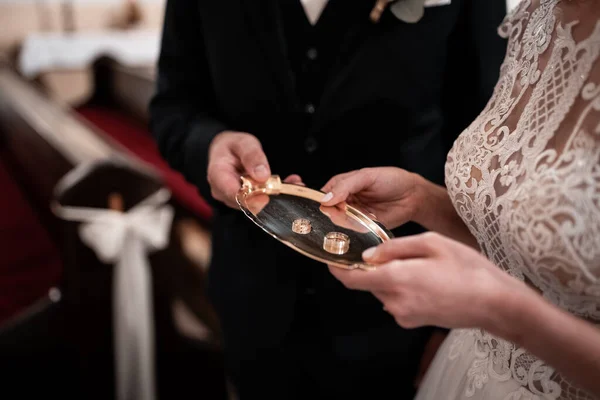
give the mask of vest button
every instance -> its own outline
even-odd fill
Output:
[[[313,61],[317,59],[318,55],[318,53],[316,49],[314,48],[310,48],[307,52],[306,56],[307,54],[308,59]]]
[[[317,149],[318,148],[318,144],[317,140],[313,137],[308,137],[305,141],[304,145],[306,152],[310,154],[314,153]]]

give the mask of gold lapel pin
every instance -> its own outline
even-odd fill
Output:
[[[371,12],[370,17],[371,21],[375,23],[379,22],[380,18],[385,9],[390,3],[394,1],[395,0],[377,0],[375,5]]]

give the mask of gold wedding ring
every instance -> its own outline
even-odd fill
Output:
[[[304,235],[310,233],[312,229],[311,222],[308,220],[303,218],[299,218],[299,219],[294,220],[292,224],[292,231],[298,234],[300,234]]]
[[[323,247],[326,251],[330,253],[339,255],[344,254],[348,251],[350,242],[350,238],[345,234],[338,232],[329,232],[324,238],[324,242]]]

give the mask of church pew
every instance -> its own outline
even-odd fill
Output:
[[[185,180],[180,173],[171,169],[161,156],[148,130],[148,105],[155,89],[154,66],[140,67],[125,66],[108,57],[102,57],[95,62],[93,67],[94,83],[93,95],[89,101],[75,109],[84,120],[99,128],[113,139],[140,158],[160,171],[166,184],[172,191],[173,195],[182,206],[193,215],[206,222],[210,231],[211,208],[200,196],[196,188]],[[189,246],[191,251],[195,248],[202,265],[208,267],[210,256],[210,240],[208,231],[202,248],[200,248],[197,241]],[[194,324],[188,324],[189,329],[195,330]]]
[[[131,152],[144,161],[152,165],[160,171],[166,184],[172,190],[173,195],[183,212],[189,212],[190,219],[180,229],[186,232],[185,239],[186,251],[194,256],[200,266],[206,270],[210,257],[210,223],[211,209],[199,195],[195,187],[190,184],[177,172],[171,169],[162,158],[148,132],[143,118],[130,111],[136,107],[140,110],[145,109],[154,85],[150,78],[151,71],[144,75],[140,72],[153,69],[134,69],[122,66],[108,58],[101,58],[94,65],[95,88],[93,98],[86,104],[74,110],[77,114],[72,116],[94,131]],[[127,86],[128,78],[138,76],[137,81],[143,82],[144,89],[141,96],[136,95],[136,87]],[[130,99],[138,103],[130,106],[118,100],[128,92],[132,92]],[[117,74],[118,78],[110,78]],[[197,329],[191,326],[192,331]]]
[[[124,111],[136,119],[144,123],[148,123],[148,105],[152,97],[155,90],[155,69],[153,66],[141,67],[133,67],[125,66],[108,58],[104,58],[96,63],[94,67],[95,83],[95,94],[104,93],[106,102],[114,104],[116,108]]]
[[[70,113],[67,107],[47,99],[40,92],[20,78],[8,68],[2,68],[0,72],[0,102],[1,130],[0,143],[4,150],[4,156],[14,175],[18,177],[25,192],[41,214],[52,233],[56,233],[56,218],[49,215],[47,206],[51,199],[56,182],[75,165],[81,162],[104,157],[112,151],[110,143],[95,132],[90,134],[89,128]]]
[[[79,115],[92,124],[107,133],[113,139],[145,161],[161,171],[167,186],[173,191],[173,195],[189,210],[208,224],[212,213],[210,207],[206,201],[201,198],[196,188],[185,180],[181,174],[171,169],[161,156],[148,130],[148,106],[155,89],[154,67],[150,66],[137,68],[124,66],[107,57],[103,57],[94,64],[94,87],[93,94],[89,101],[76,108]]]
[[[37,398],[45,395],[60,394],[62,398],[76,398],[81,397],[81,388],[76,383],[79,378],[77,364],[76,354],[65,338],[64,305],[61,300],[61,293],[57,288],[53,288],[28,306],[21,312],[0,325],[0,353],[2,361],[0,365],[0,376],[2,376],[2,393],[18,393],[19,398],[30,399]],[[65,379],[65,375],[70,375],[69,380]]]
[[[160,171],[167,187],[171,189],[175,198],[189,212],[207,223],[210,231],[211,209],[207,202],[200,196],[196,188],[184,179],[180,173],[172,169],[161,156],[155,143],[148,130],[148,105],[155,89],[154,66],[140,67],[125,66],[108,57],[101,57],[93,65],[94,85],[93,94],[89,101],[74,109],[85,120],[100,129],[137,156]],[[209,233],[203,241],[203,247],[198,246],[199,241],[189,241],[190,252],[196,249],[197,256],[203,260],[200,264],[207,268],[210,258],[210,240]],[[194,324],[193,318],[187,318],[185,310],[177,308],[176,313],[178,328],[191,334],[200,328]]]
[[[203,286],[195,287],[196,293],[181,293],[182,289],[190,288],[184,283],[199,278],[194,276],[194,270],[184,253],[180,250],[182,246],[180,232],[173,228],[170,233],[169,247],[150,254],[150,264],[152,268],[152,284],[155,297],[154,306],[154,316],[156,323],[158,390],[164,398],[191,398],[190,386],[198,376],[212,383],[205,386],[196,394],[217,399],[224,398],[226,393],[218,346],[208,337],[203,341],[191,342],[180,337],[174,326],[172,304],[164,299],[172,299],[172,292],[177,288],[181,297],[199,301],[195,305],[200,311],[199,317],[212,332],[218,331],[217,322],[205,297],[196,296]],[[108,381],[114,360],[111,354],[104,351],[112,341],[112,331],[98,329],[99,325],[110,325],[114,312],[104,299],[105,293],[110,292],[113,283],[111,269],[97,261],[96,255],[89,248],[81,248],[79,237],[80,223],[67,223],[64,236],[67,252],[72,255],[71,262],[76,265],[87,265],[87,277],[79,270],[72,274],[66,274],[72,279],[64,283],[71,296],[64,299],[77,304],[87,304],[89,308],[72,307],[75,313],[72,318],[80,322],[79,334],[74,340],[78,342],[83,362],[80,367],[94,377],[89,383],[97,382],[100,376],[104,376],[103,381]],[[57,203],[66,206],[101,208],[109,204],[111,195],[117,193],[121,196],[125,210],[145,199],[163,186],[144,168],[136,168],[128,163],[107,161],[96,164],[81,180],[57,193]],[[114,389],[106,384],[99,392],[98,398],[109,396]],[[104,346],[88,346],[90,340]],[[182,217],[176,214],[175,223]],[[95,312],[89,312],[90,306]]]
[[[144,161],[152,165],[162,173],[166,185],[173,191],[173,195],[182,207],[191,213],[192,217],[204,225],[190,229],[191,224],[186,225],[189,234],[185,237],[200,236],[197,241],[189,240],[188,250],[197,254],[198,264],[207,267],[210,256],[210,246],[209,225],[211,210],[207,203],[200,197],[195,187],[187,182],[179,173],[171,169],[160,155],[147,129],[147,106],[154,90],[153,67],[143,68],[133,68],[124,66],[107,57],[102,57],[93,65],[94,87],[92,98],[85,104],[75,109],[83,121],[96,128]]]
[[[125,66],[108,57],[102,57],[93,64],[94,87],[92,96],[89,101],[75,108],[81,117],[106,133],[141,159],[157,168],[162,174],[166,185],[173,191],[173,195],[186,210],[208,223],[211,216],[211,208],[200,196],[196,188],[185,180],[181,174],[171,169],[161,156],[148,130],[148,105],[155,89],[155,66],[137,67]],[[197,249],[198,256],[204,260],[201,264],[207,267],[210,257],[210,241],[209,237],[202,249],[197,244],[199,240],[189,246]],[[176,312],[176,318],[190,322],[178,324],[179,329],[195,331],[199,328],[189,318],[185,318],[185,312]]]
[[[80,163],[103,159],[117,152],[125,157],[135,158],[128,150],[66,107],[52,102],[8,69],[1,69],[0,74],[0,145],[14,167],[15,174],[37,208],[48,215],[54,238],[61,249],[64,261],[62,282],[68,335],[64,339],[78,344],[79,354],[94,354],[102,359],[102,355],[111,354],[110,322],[110,269],[99,267],[95,258],[82,259],[81,254],[89,254],[89,250],[77,240],[73,229],[47,212],[49,202],[53,197],[55,185],[62,176]],[[183,207],[175,199],[170,203],[177,209],[170,255],[157,256],[153,268],[156,275],[155,304],[159,357],[176,368],[162,368],[159,381],[166,382],[168,388],[187,388],[189,396],[196,395],[188,386],[179,382],[185,374],[176,375],[178,360],[192,361],[197,354],[210,354],[217,369],[219,361],[219,343],[211,340],[191,342],[182,338],[173,326],[172,303],[177,299],[183,302],[196,317],[218,332],[218,323],[203,294],[204,277],[197,265],[207,261],[196,255],[198,244],[203,239],[203,221]],[[90,387],[104,387],[98,377],[111,378],[103,368],[109,365],[105,357],[102,362],[96,363]],[[219,386],[218,379],[212,382]]]
[[[21,310],[25,309],[47,294],[48,290],[59,283],[62,264],[60,253],[58,248],[34,209],[29,202],[5,162],[6,152],[0,149],[0,185],[2,192],[0,199],[0,269],[0,326],[7,321],[17,316]]]
[[[210,227],[211,208],[200,196],[196,188],[192,185],[178,172],[172,169],[161,156],[155,142],[148,131],[146,124],[112,106],[104,106],[91,104],[80,107],[76,110],[81,117],[91,124],[103,130],[113,139],[133,153],[138,157],[151,165],[161,172],[166,185],[171,189],[175,198],[187,209]]]

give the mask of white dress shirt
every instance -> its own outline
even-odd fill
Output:
[[[306,14],[311,24],[315,25],[318,20],[328,1],[329,0],[300,0],[303,6]]]

